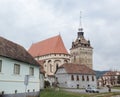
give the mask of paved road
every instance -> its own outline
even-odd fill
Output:
[[[84,89],[63,89],[66,91],[74,92],[79,93],[86,93]],[[103,93],[108,92],[108,88],[103,88],[98,90],[100,91],[98,92]],[[120,90],[116,89],[111,89],[111,92],[120,92]]]

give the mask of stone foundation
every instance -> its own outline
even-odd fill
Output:
[[[37,92],[29,92],[28,94],[28,91],[25,95],[25,93],[21,93],[11,94],[4,94],[2,95],[1,93],[0,97],[40,97],[40,92],[39,91]]]

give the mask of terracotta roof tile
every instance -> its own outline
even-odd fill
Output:
[[[66,68],[64,69],[68,72],[67,73],[80,74],[90,74],[95,75],[95,72],[91,69],[88,67],[84,65],[78,64],[68,63],[66,63],[59,67],[60,68]]]
[[[68,54],[68,53],[65,47],[61,37],[60,35],[53,37],[39,42],[34,44],[32,44],[32,45],[28,51],[33,57],[40,56],[44,55],[49,54],[57,53]]]

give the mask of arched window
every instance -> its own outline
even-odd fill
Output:
[[[74,76],[72,74],[71,76],[71,80],[73,81],[74,80]]]
[[[64,60],[64,63],[68,63],[68,61],[66,60]]]
[[[84,79],[84,75],[82,75],[82,81],[86,80]]]
[[[55,60],[54,63],[56,67],[57,70],[58,68],[61,63],[61,61],[59,60]]]
[[[56,64],[56,71],[58,68],[58,64]]]
[[[44,64],[44,67],[46,67],[46,64]]]
[[[53,67],[51,63],[51,60],[48,61],[49,71],[52,72],[53,72],[53,68],[52,70]]]

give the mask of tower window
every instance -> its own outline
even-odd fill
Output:
[[[74,56],[74,63],[76,60],[76,56]]]
[[[46,63],[44,66],[46,67]]]

